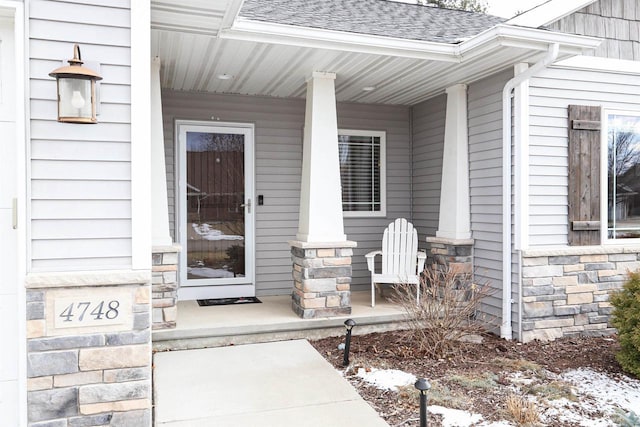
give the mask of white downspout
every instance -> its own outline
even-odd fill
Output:
[[[502,147],[503,167],[503,180],[502,191],[503,195],[502,216],[503,233],[502,252],[503,263],[502,288],[502,321],[500,331],[501,338],[510,340],[513,338],[511,309],[512,301],[512,283],[511,252],[512,240],[511,227],[512,223],[511,218],[512,211],[511,206],[512,202],[511,191],[511,159],[512,155],[511,144],[512,137],[511,128],[512,124],[511,109],[511,96],[515,87],[551,64],[557,59],[559,52],[559,44],[555,43],[549,46],[548,53],[544,58],[522,73],[517,75],[507,82],[503,90],[502,100],[503,120],[503,142]]]

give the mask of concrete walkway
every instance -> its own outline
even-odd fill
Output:
[[[388,427],[387,423],[362,399],[351,385],[305,340],[267,343],[156,353],[154,357],[154,398],[156,426],[185,427],[241,427],[245,426],[302,427]]]

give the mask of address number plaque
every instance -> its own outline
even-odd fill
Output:
[[[56,329],[64,328],[95,327],[119,325],[130,322],[132,313],[132,300],[130,292],[93,292],[88,295],[80,293],[74,296],[70,296],[58,297],[54,299],[54,311],[53,315],[54,325]]]

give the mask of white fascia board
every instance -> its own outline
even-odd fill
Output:
[[[513,25],[536,28],[547,25],[573,13],[595,2],[597,0],[550,0],[532,9],[514,17],[504,23],[509,25]]]
[[[499,47],[515,47],[546,52],[550,43],[559,43],[562,56],[583,54],[595,49],[602,41],[598,38],[499,24],[459,44],[438,43],[368,35],[256,21],[238,18],[231,29],[221,30],[219,38],[307,47],[400,57],[458,63],[486,54]]]
[[[640,62],[638,61],[616,59],[600,57],[586,56],[577,56],[557,62],[552,66],[555,68],[575,69],[588,70],[621,74],[640,75]]]
[[[451,44],[429,42],[338,31],[264,22],[238,18],[232,28],[220,31],[219,38],[307,47],[371,54],[450,62],[456,63],[460,61],[456,54],[457,45]]]
[[[540,50],[546,53],[550,44],[559,43],[561,55],[577,55],[590,52],[599,46],[602,40],[598,38],[530,28],[518,27],[503,24],[499,24],[458,45],[458,55],[462,58],[462,62],[476,56],[486,54],[487,50],[493,49],[496,45],[508,47],[514,47],[526,49]]]

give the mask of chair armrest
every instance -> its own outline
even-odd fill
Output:
[[[419,275],[423,272],[426,258],[426,254],[425,252],[419,251],[417,254],[417,261],[418,259],[417,266],[417,274]]]
[[[366,254],[365,257],[367,261],[368,270],[372,273],[374,273],[374,260],[376,255],[382,255],[382,251],[373,251]]]

